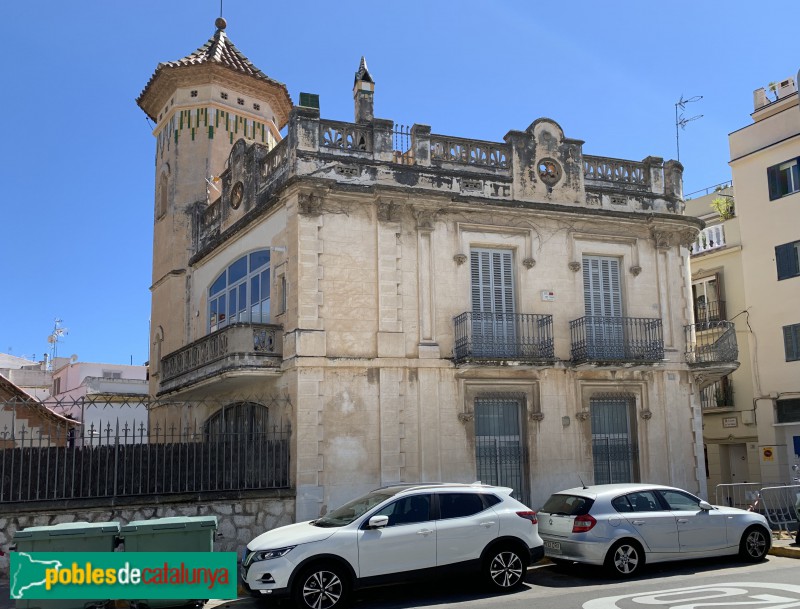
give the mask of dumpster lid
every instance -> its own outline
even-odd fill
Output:
[[[171,517],[147,520],[133,521],[126,525],[121,527],[120,531],[123,533],[147,532],[155,530],[197,530],[209,528],[216,530],[218,525],[216,516],[199,516],[197,517]]]
[[[73,522],[47,526],[30,527],[15,532],[13,539],[44,539],[57,536],[102,536],[110,534],[118,534],[120,529],[118,522],[99,522],[95,523],[85,522]]]

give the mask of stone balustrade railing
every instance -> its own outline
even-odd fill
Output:
[[[199,369],[231,354],[241,354],[254,353],[272,356],[280,356],[279,326],[260,324],[236,323],[210,334],[164,357],[161,361],[161,382],[169,381],[188,372]]]
[[[647,185],[647,169],[645,163],[619,159],[584,155],[584,179],[628,184]]]
[[[439,135],[430,135],[430,143],[431,159],[435,161],[442,161],[460,164],[506,169],[510,166],[511,155],[509,146],[505,144]]]
[[[720,248],[725,246],[725,233],[723,224],[718,224],[704,229],[699,233],[697,238],[690,248],[692,256],[693,255]]]
[[[263,175],[266,177],[274,173],[283,163],[288,157],[288,147],[287,140],[284,139],[279,142],[266,156],[263,163]]]
[[[371,127],[367,126],[343,122],[326,120],[321,120],[319,123],[320,132],[319,137],[319,144],[321,148],[325,148],[348,151],[358,151],[371,152],[373,139]]]

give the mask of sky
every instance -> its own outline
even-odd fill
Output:
[[[428,124],[434,133],[501,142],[508,130],[523,130],[540,116],[558,121],[568,137],[584,140],[584,154],[640,160],[650,155],[676,159],[675,102],[699,95],[702,99],[686,106],[684,118],[703,115],[680,132],[680,160],[685,165],[684,190],[686,194],[730,180],[727,134],[750,123],[754,90],[797,74],[800,63],[800,2],[773,0],[763,7],[753,2],[588,2],[475,1],[413,0],[402,2],[223,0],[229,38],[263,72],[286,85],[295,104],[300,92],[319,93],[322,118],[353,121],[352,78],[363,54],[376,83],[375,116],[404,124]],[[33,0],[5,4],[4,19],[2,166],[7,167],[0,252],[6,289],[0,301],[0,351],[38,360],[53,350],[47,340],[58,318],[65,332],[57,344],[57,356],[77,355],[81,361],[142,365],[148,358],[155,144],[151,126],[134,102],[159,62],[179,59],[201,46],[214,34],[219,0],[84,0],[80,2]]]

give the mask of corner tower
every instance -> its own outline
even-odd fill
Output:
[[[215,22],[216,32],[201,48],[178,60],[159,64],[136,101],[156,126],[152,133],[156,138],[153,259],[150,352],[151,390],[158,385],[160,357],[189,343],[191,317],[185,294],[192,281],[192,270],[188,263],[192,253],[192,217],[218,196],[212,180],[223,171],[234,142],[242,138],[272,148],[281,138],[279,130],[287,123],[292,103],[285,85],[272,79],[257,68],[239,51],[226,34],[226,21],[220,17]]]

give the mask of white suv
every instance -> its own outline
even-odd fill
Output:
[[[291,595],[296,605],[304,609],[331,609],[343,606],[354,589],[409,580],[416,577],[431,578],[450,570],[472,570],[481,573],[487,584],[499,591],[514,588],[522,582],[528,565],[543,558],[543,543],[538,534],[536,513],[510,496],[512,489],[475,484],[420,484],[394,486],[378,489],[356,499],[318,519],[277,528],[259,536],[248,544],[240,571],[242,582],[255,597],[266,598]]]

